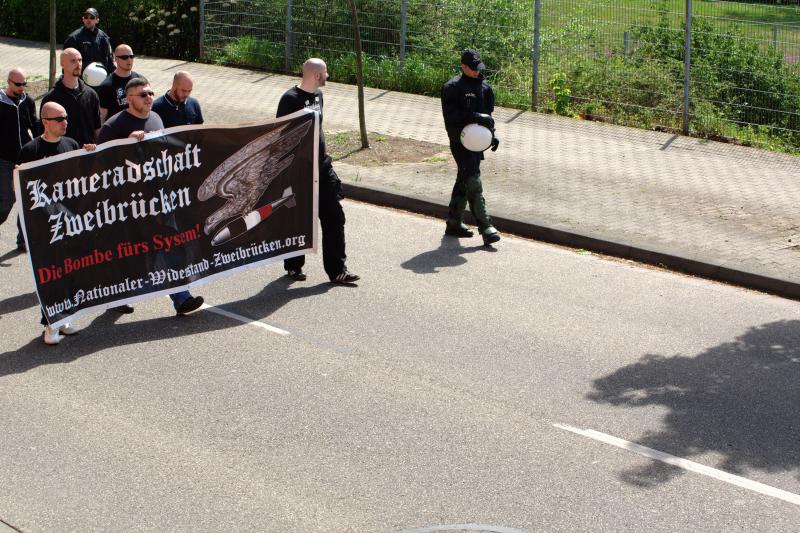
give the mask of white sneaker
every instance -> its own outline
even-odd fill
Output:
[[[58,331],[47,325],[44,329],[43,336],[43,340],[45,344],[50,345],[55,345],[59,343],[64,337]]]
[[[63,325],[59,328],[59,332],[61,335],[65,335],[67,336],[76,334],[79,331],[68,323]]]

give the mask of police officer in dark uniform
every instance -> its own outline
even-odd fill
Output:
[[[480,163],[484,158],[483,153],[470,151],[462,145],[460,136],[463,128],[469,124],[476,123],[486,127],[494,133],[494,121],[491,115],[494,109],[495,98],[492,90],[485,80],[483,73],[485,66],[478,52],[469,48],[462,53],[460,66],[462,73],[448,81],[442,88],[441,97],[444,120],[450,143],[450,148],[458,167],[457,178],[452,192],[445,234],[459,237],[473,237],[473,232],[463,223],[463,212],[468,203],[485,244],[489,245],[500,240],[500,235],[492,225],[487,212],[480,176]],[[490,148],[495,151],[500,143],[494,136]]]
[[[81,53],[83,69],[94,62],[98,62],[104,67],[107,73],[113,72],[115,68],[110,39],[108,35],[97,27],[99,20],[99,14],[96,9],[91,7],[86,9],[82,16],[83,26],[70,34],[64,42],[63,49],[74,48]]]

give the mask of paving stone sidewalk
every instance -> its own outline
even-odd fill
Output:
[[[496,153],[488,153],[483,169],[485,195],[491,213],[506,227],[532,236],[650,261],[800,299],[800,277],[795,266],[800,258],[800,159],[793,156],[667,134],[501,108],[495,112],[500,148]],[[149,57],[137,57],[135,69],[147,77],[158,93],[167,90],[174,70],[187,69],[195,75],[195,95],[201,102],[208,122],[237,123],[273,117],[279,97],[297,78],[256,71]],[[367,168],[340,163],[335,166],[355,197],[385,199],[399,207],[434,206],[440,213],[448,202],[456,169],[450,161]],[[367,125],[371,131],[447,145],[438,99],[367,88]],[[329,82],[326,88],[325,131],[358,129],[356,87]],[[4,77],[12,61],[34,75],[47,75],[48,53],[45,44],[2,38],[0,42],[0,72]]]

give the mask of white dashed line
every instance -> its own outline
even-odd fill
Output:
[[[285,336],[291,335],[289,332],[263,322],[230,312],[220,308],[203,304],[201,308],[220,315],[236,320],[248,325],[264,329],[273,333]]]
[[[752,491],[788,502],[800,506],[800,495],[747,479],[688,460],[590,429],[581,429],[562,424],[553,424],[553,426],[597,441],[612,445],[661,462],[703,475]]]

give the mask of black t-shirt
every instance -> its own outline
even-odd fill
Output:
[[[141,131],[150,132],[164,129],[163,122],[157,113],[151,111],[146,119],[142,119],[132,115],[128,110],[119,113],[105,122],[100,131],[97,140],[98,144],[113,140],[127,138],[133,131]]]
[[[311,109],[318,112],[320,116],[320,144],[319,155],[322,162],[327,154],[324,137],[322,130],[323,95],[320,90],[310,93],[295,86],[285,92],[280,99],[276,116],[279,117],[288,115],[305,108]]]
[[[24,145],[20,151],[17,163],[21,164],[34,161],[79,149],[80,147],[74,139],[63,136],[56,142],[50,142],[45,140],[42,136],[38,136]]]
[[[128,77],[121,77],[114,73],[110,74],[100,85],[95,88],[99,99],[99,106],[108,110],[106,118],[110,118],[129,106],[128,104],[125,92],[125,86],[131,79],[141,76],[133,70]]]

